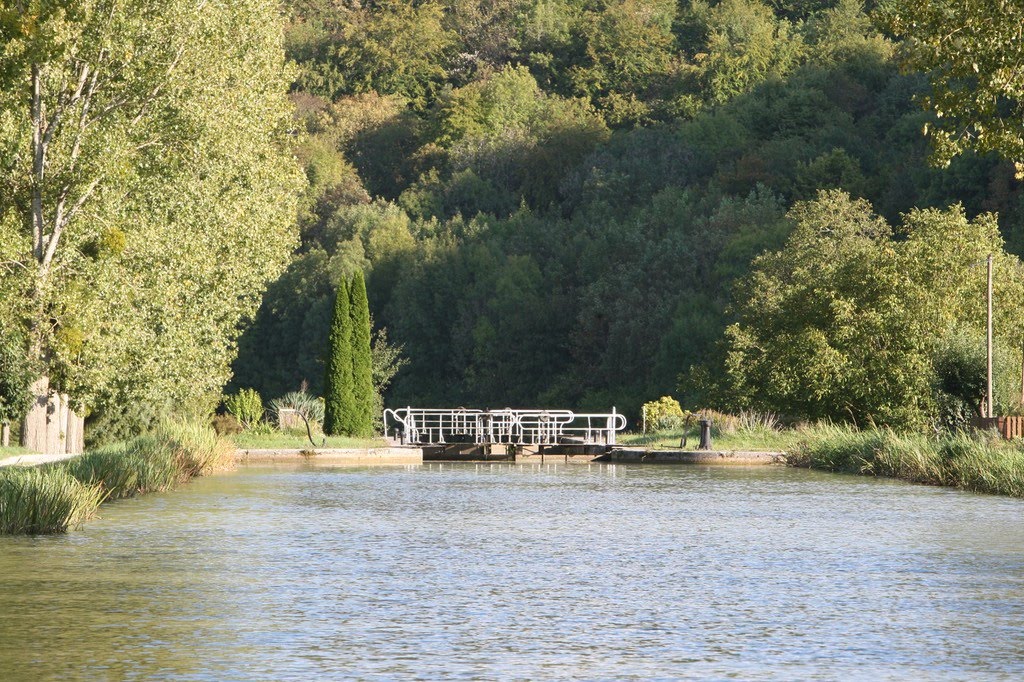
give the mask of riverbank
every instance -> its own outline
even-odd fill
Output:
[[[183,423],[165,424],[151,435],[140,436],[129,441],[105,447],[65,461],[34,466],[10,466],[0,469],[0,534],[36,534],[65,532],[94,517],[100,504],[106,501],[171,489],[193,478],[233,464],[232,446],[207,427]]]
[[[1006,441],[989,432],[930,435],[897,432],[887,429],[860,430],[846,425],[814,424],[787,429],[743,428],[713,434],[713,445],[716,451],[740,453],[752,450],[769,451],[782,455],[764,463],[784,463],[790,466],[834,472],[893,478],[921,484],[952,487],[975,492],[1024,497],[1024,451],[1019,442]],[[683,436],[681,430],[644,434],[629,434],[622,438],[628,451],[640,452],[642,461],[670,461]],[[729,463],[727,458],[716,457],[713,451],[704,459],[677,457],[686,463]],[[755,464],[759,462],[740,456],[736,463]],[[690,432],[687,442],[694,443],[694,435]]]
[[[802,438],[788,453],[787,463],[792,466],[838,472],[895,478],[923,484],[953,487],[970,491],[1019,497],[1024,497],[1024,452],[1019,444],[1003,441],[986,433],[968,434],[954,434],[932,437],[914,434],[899,434],[886,429],[862,431],[836,426],[817,426],[813,437]]]
[[[371,464],[376,465],[393,464],[402,465],[423,463],[423,451],[420,447],[400,446],[389,446],[380,441],[374,441],[373,447],[300,449],[294,448],[237,448],[234,454],[234,461],[239,464],[284,463],[298,463],[302,462],[324,464]]]

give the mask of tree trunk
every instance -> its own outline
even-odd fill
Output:
[[[10,426],[8,422],[4,422],[0,427],[0,447],[9,447],[10,443]]]
[[[21,436],[21,445],[30,451],[40,453],[46,451],[47,415],[47,408],[49,396],[49,380],[47,376],[42,376],[31,385],[30,390],[34,397],[34,401],[23,422]]]
[[[72,412],[72,417],[74,438],[70,440],[72,454],[84,454],[84,417]]]
[[[70,418],[72,414],[70,407],[70,399],[68,394],[60,394],[60,401],[57,424],[59,433],[58,435],[59,449],[55,454],[66,454],[70,452],[70,441],[68,437]]]
[[[47,408],[46,421],[45,454],[63,454],[60,426],[62,407],[62,401],[60,393],[50,392]]]

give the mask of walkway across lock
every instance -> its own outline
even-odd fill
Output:
[[[464,408],[444,409],[408,407],[384,410],[385,433],[401,443],[408,445],[442,445],[452,443],[462,443],[519,446],[553,446],[571,444],[596,445],[615,445],[616,434],[626,428],[626,419],[613,408],[610,413],[575,413],[569,410],[521,409],[508,408],[493,410],[468,409]]]

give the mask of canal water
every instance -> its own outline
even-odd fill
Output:
[[[0,680],[586,679],[1020,679],[1024,672],[1024,501],[886,481],[779,468],[577,465],[437,464],[411,467],[349,468],[243,468],[235,473],[198,480],[181,490],[103,506],[101,518],[64,537],[0,538]]]

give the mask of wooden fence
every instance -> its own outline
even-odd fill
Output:
[[[1024,416],[1000,416],[1002,417],[982,418],[978,420],[978,427],[984,429],[994,429],[998,431],[1003,438],[1008,440],[1019,438],[1024,438]]]

